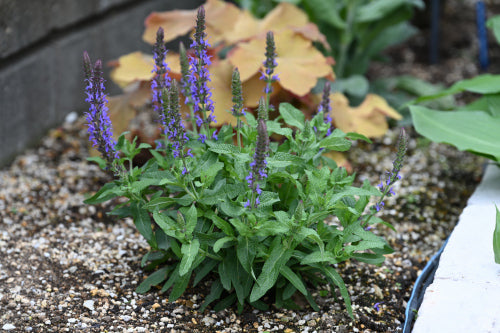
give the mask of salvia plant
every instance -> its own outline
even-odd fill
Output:
[[[245,304],[265,310],[271,302],[278,307],[298,308],[292,296],[300,292],[314,310],[319,310],[310,291],[319,284],[329,283],[338,289],[351,316],[352,310],[348,290],[334,265],[352,259],[379,265],[392,250],[385,240],[369,231],[377,224],[386,223],[373,215],[382,207],[384,197],[394,195],[393,186],[398,179],[406,146],[406,136],[402,132],[393,170],[387,174],[378,189],[366,182],[360,187],[353,186],[354,177],[323,153],[330,151],[347,151],[355,138],[370,141],[361,135],[331,128],[328,96],[325,92],[320,109],[312,119],[307,120],[301,111],[286,103],[279,105],[277,118],[269,121],[269,85],[264,89],[257,116],[244,110],[239,72],[235,69],[232,77],[233,107],[231,111],[238,119],[237,126],[223,125],[217,133],[209,125],[215,121],[212,114],[215,106],[205,82],[211,79],[207,67],[210,61],[205,50],[207,44],[204,26],[204,12],[202,8],[198,11],[197,26],[192,45],[196,52],[189,57],[181,52],[183,67],[181,85],[169,80],[161,29],[154,49],[156,77],[152,85],[154,108],[158,113],[164,135],[162,144],[154,149],[148,145],[128,141],[123,133],[115,144],[111,136],[111,124],[108,120],[100,61],[93,66],[88,55],[84,56],[88,98],[91,107],[88,116],[90,137],[101,153],[103,158],[94,158],[102,167],[115,173],[115,180],[107,184],[85,203],[98,204],[118,196],[128,199],[115,207],[110,214],[122,217],[132,217],[135,225],[151,247],[140,264],[152,273],[137,287],[137,292],[146,292],[153,286],[160,285],[162,292],[170,291],[168,299],[172,302],[179,298],[190,284],[194,287],[204,280],[211,281],[211,288],[202,305],[201,311],[216,300],[215,311],[234,305],[242,312]],[[274,69],[280,66],[274,52],[273,34],[269,33],[262,79],[269,83],[277,79]],[[190,125],[185,127],[179,107],[179,89],[183,92],[191,107]],[[132,159],[142,149],[150,149],[153,158],[140,167],[132,165]],[[270,140],[270,135],[282,136],[283,140]]]

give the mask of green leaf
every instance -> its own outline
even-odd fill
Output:
[[[168,216],[159,212],[158,210],[157,210],[153,212],[153,218],[155,222],[161,229],[166,235],[176,238],[178,236],[176,232],[179,231],[179,227],[177,223],[172,219]]]
[[[424,107],[416,106],[410,106],[410,110],[413,120],[417,132],[433,141],[451,144],[460,150],[466,150],[482,156],[485,156],[497,162],[500,162],[500,130],[500,118],[493,117],[486,112],[480,111],[435,111]]]
[[[259,204],[259,208],[262,208],[271,206],[275,203],[280,201],[278,193],[274,192],[266,191],[262,191],[259,198],[261,203]]]
[[[230,224],[229,223],[218,216],[211,210],[208,210],[204,212],[204,216],[211,220],[215,225],[227,235],[230,236],[234,236],[234,231]]]
[[[256,255],[256,248],[252,241],[248,238],[240,235],[238,238],[237,246],[236,250],[237,256],[242,266],[246,272],[250,274],[254,259]]]
[[[492,29],[494,35],[498,43],[500,43],[500,15],[496,15],[487,20],[486,24],[488,28]]]
[[[222,294],[223,290],[223,287],[219,279],[212,283],[211,289],[210,293],[206,296],[204,302],[201,306],[200,308],[200,312],[203,312],[209,304],[218,299],[219,299]]]
[[[400,7],[408,5],[407,0],[379,0],[375,1],[370,1],[366,4],[360,7],[356,14],[356,22],[370,22],[380,20],[390,15],[394,11]]]
[[[228,155],[240,153],[240,149],[234,145],[232,144],[228,144],[216,143],[209,141],[207,141],[207,143],[210,147],[209,148],[210,151],[220,154],[228,154]]]
[[[101,169],[105,170],[107,166],[107,162],[102,158],[98,156],[93,156],[95,157],[89,157],[88,156],[87,161],[96,163]]]
[[[316,0],[308,0],[303,2],[307,4],[311,11],[313,11],[318,21],[322,21],[338,29],[345,29],[346,25],[345,21],[340,17],[339,12],[339,7],[338,2],[334,1]]]
[[[364,262],[369,264],[378,265],[382,264],[385,260],[385,256],[374,253],[352,253],[352,258],[357,260],[361,262]]]
[[[206,187],[210,186],[213,182],[218,172],[224,167],[224,163],[220,162],[216,162],[212,164],[206,169],[201,170],[200,177],[201,181],[203,182]]]
[[[353,140],[362,140],[368,143],[372,143],[372,141],[370,139],[363,135],[358,133],[352,132],[350,132],[346,134],[346,138]]]
[[[358,97],[364,97],[368,92],[369,86],[369,82],[364,76],[360,75],[353,75],[347,78],[336,79],[332,84],[332,91],[344,92],[351,95]]]
[[[230,242],[235,239],[234,238],[233,236],[227,236],[222,238],[221,238],[216,241],[213,247],[213,251],[216,253],[223,247],[225,243]]]
[[[116,183],[112,182],[110,182],[101,187],[101,189],[92,196],[83,201],[85,204],[89,204],[93,205],[101,203],[109,200],[115,197],[123,195],[124,193]]]
[[[495,206],[496,210],[496,223],[493,238],[493,247],[495,259],[496,264],[500,264],[500,213],[499,209]]]
[[[188,273],[184,275],[179,277],[176,281],[169,296],[169,302],[173,302],[176,300],[183,294],[187,287],[189,283],[191,275],[191,271],[188,272]]]
[[[170,268],[171,267],[167,266],[158,270],[150,275],[136,288],[136,292],[141,294],[146,292],[150,290],[151,287],[159,284],[165,280],[166,280],[169,270],[170,272]]]
[[[176,201],[174,198],[166,197],[159,197],[154,199],[153,199],[147,203],[143,206],[144,208],[150,210],[148,211],[153,211],[155,210],[168,208],[170,206],[176,203]]]
[[[349,294],[344,282],[339,274],[331,267],[326,267],[322,266],[322,271],[326,276],[329,279],[339,288],[341,295],[343,298],[348,312],[350,317],[354,319],[353,315],[352,310],[351,302]]]
[[[266,294],[265,293],[275,285],[281,269],[288,261],[292,254],[292,250],[286,249],[281,242],[280,238],[276,236],[271,246],[271,252],[264,264],[261,273],[258,278],[256,283],[254,286],[250,295],[250,302],[256,301]]]
[[[274,133],[285,136],[286,137],[290,139],[291,138],[293,133],[292,129],[284,127],[281,127],[281,124],[275,121],[270,120],[268,121],[267,122],[267,129],[270,134]]]
[[[288,103],[281,103],[279,107],[279,111],[284,120],[288,125],[297,127],[298,129],[302,130],[304,129],[305,117],[302,111],[299,110],[290,104]]]
[[[131,202],[131,211],[134,223],[140,233],[148,242],[148,243],[153,242],[153,232],[151,224],[151,220],[149,214],[147,210],[139,206],[136,202]]]
[[[329,136],[320,141],[319,145],[321,148],[325,148],[331,150],[340,152],[349,150],[352,144],[352,142],[344,138],[347,135],[338,129],[335,129],[333,133]]]
[[[300,261],[301,265],[306,265],[315,263],[319,263],[326,262],[330,264],[334,264],[339,262],[336,258],[331,252],[326,251],[316,251],[309,254]]]
[[[196,275],[193,282],[193,288],[219,264],[219,261],[211,259],[206,259],[204,264],[203,264],[199,270],[197,270]]]
[[[186,223],[186,235],[192,235],[193,232],[197,224],[197,210],[194,204],[188,209],[184,207],[179,210],[184,214]]]
[[[237,217],[241,216],[244,210],[244,208],[230,200],[226,200],[220,204],[220,208],[222,212],[231,217]]]
[[[284,265],[281,269],[280,272],[292,285],[304,295],[307,295],[307,290],[301,278],[296,274],[288,266]]]
[[[179,274],[181,277],[183,276],[191,270],[191,265],[192,267],[193,262],[197,255],[200,247],[200,243],[198,239],[194,238],[189,244],[182,244],[181,251],[183,255],[183,256],[179,265]]]
[[[410,103],[414,104],[419,103],[425,101],[431,100],[445,96],[467,91],[480,94],[493,94],[500,93],[500,75],[485,74],[479,75],[471,79],[463,80],[456,83],[449,88],[442,91],[436,94],[420,97]]]

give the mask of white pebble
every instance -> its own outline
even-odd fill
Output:
[[[3,330],[7,331],[12,330],[16,328],[14,325],[10,324],[4,324],[2,328]]]
[[[94,311],[94,301],[92,300],[87,300],[85,301],[84,301],[83,305],[84,307],[90,309],[88,310]]]

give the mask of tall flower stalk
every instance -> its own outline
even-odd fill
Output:
[[[332,119],[330,115],[331,108],[330,103],[330,97],[331,85],[329,81],[326,81],[324,86],[321,103],[318,107],[318,113],[322,114],[323,116],[324,123],[330,125],[327,131],[326,136],[329,136],[333,130]]]
[[[87,52],[84,52],[83,57],[85,78],[86,86],[85,91],[87,95],[86,101],[90,104],[89,110],[86,114],[86,118],[88,125],[88,129],[89,139],[101,154],[106,162],[108,168],[113,165],[114,160],[118,158],[118,153],[115,148],[116,142],[113,137],[113,133],[112,124],[108,115],[108,109],[106,105],[108,101],[105,93],[104,80],[102,72],[102,64],[101,60],[97,60],[93,66]]]
[[[267,164],[266,157],[268,156],[269,144],[269,139],[267,129],[266,120],[262,118],[259,118],[257,128],[257,138],[255,151],[253,160],[250,164],[250,170],[249,174],[246,178],[249,187],[252,191],[251,198],[245,203],[245,207],[250,208],[257,208],[260,203],[259,197],[262,191],[259,184],[262,179],[267,178],[266,169]]]
[[[196,118],[195,117],[193,108],[193,104],[191,96],[192,96],[190,80],[190,65],[186,49],[184,43],[180,42],[179,49],[180,58],[181,76],[180,83],[181,89],[181,93],[186,97],[184,102],[188,107],[190,111],[189,115],[191,122],[191,126],[194,133],[197,134]]]
[[[231,87],[232,93],[232,100],[233,106],[231,111],[233,116],[236,117],[237,121],[236,130],[238,147],[241,147],[241,140],[240,129],[242,126],[241,117],[245,115],[245,112],[243,106],[242,85],[238,68],[235,68],[232,75]]]
[[[274,75],[274,68],[278,66],[276,59],[277,55],[276,52],[276,48],[274,40],[274,35],[272,31],[269,31],[266,36],[266,49],[265,54],[266,58],[263,63],[265,70],[261,75],[260,79],[266,82],[266,86],[264,92],[266,95],[266,105],[269,110],[270,97],[272,90],[272,84],[280,79],[279,78],[278,75]]]
[[[151,83],[152,95],[152,102],[154,110],[156,111],[160,119],[161,124],[164,126],[166,132],[166,120],[164,116],[164,112],[162,110],[162,95],[165,90],[170,87],[171,81],[167,74],[169,70],[168,66],[165,61],[167,51],[164,42],[164,30],[160,27],[157,31],[156,42],[153,47],[153,56],[155,64],[153,71],[156,74]]]
[[[401,169],[403,165],[403,161],[407,150],[408,138],[404,129],[402,128],[398,139],[397,148],[397,152],[395,160],[393,162],[393,167],[391,171],[386,172],[385,179],[381,178],[381,182],[377,186],[382,194],[380,198],[371,209],[372,213],[364,223],[365,226],[367,226],[369,221],[373,215],[374,212],[379,212],[385,205],[384,200],[385,196],[390,197],[396,194],[393,189],[393,185],[402,178],[400,174]]]
[[[191,72],[189,75],[190,90],[191,94],[189,100],[193,105],[193,112],[196,119],[196,124],[200,129],[199,141],[204,142],[209,134],[209,124],[216,121],[214,114],[214,103],[212,100],[212,93],[208,85],[210,78],[208,67],[211,63],[207,50],[211,45],[206,41],[205,24],[205,11],[202,5],[197,12],[197,22],[194,36],[192,40],[191,47],[194,51],[194,55],[189,58]]]
[[[166,134],[172,145],[172,153],[174,158],[179,158],[182,160],[184,168],[181,174],[185,174],[188,172],[186,160],[187,157],[193,157],[189,148],[185,153],[185,145],[188,139],[181,115],[180,111],[178,86],[176,82],[172,82],[170,89],[164,88],[162,104],[165,114],[165,118],[167,122],[166,130]]]

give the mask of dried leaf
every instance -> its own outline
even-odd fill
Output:
[[[280,81],[280,85],[284,88],[299,96],[307,94],[316,84],[318,78],[329,76],[333,76],[333,71],[326,58],[313,46],[311,41],[298,34],[290,30],[283,30],[275,35],[277,59],[278,66],[274,71],[279,75]],[[239,68],[242,82],[259,72],[263,67],[265,44],[265,38],[256,38],[246,43],[240,43],[228,56],[231,62],[234,66]]]
[[[261,74],[257,73],[244,82],[243,81],[242,86],[244,105],[247,107],[254,108],[258,106],[260,98],[264,95],[264,90],[266,83],[260,79]],[[278,82],[272,84],[273,90],[270,96],[273,96],[279,92],[281,88]]]
[[[331,50],[331,48],[325,36],[320,32],[318,27],[315,23],[309,23],[305,25],[300,27],[293,27],[292,30],[300,34],[307,39],[314,41],[320,42],[325,48],[325,49],[329,51]]]
[[[276,32],[282,29],[290,27],[300,27],[304,26],[309,23],[307,15],[304,11],[300,9],[296,6],[286,2],[282,2],[277,6],[270,12],[265,16],[261,23],[261,31],[265,32],[270,31]]]
[[[236,118],[232,116],[231,111],[232,105],[231,80],[233,68],[228,60],[216,61],[210,66],[211,80],[208,84],[209,88],[211,88],[213,100],[215,105],[215,110],[214,112],[218,126],[227,123],[232,125],[236,125]]]
[[[154,66],[153,57],[139,52],[135,52],[122,56],[115,62],[116,66],[111,72],[110,76],[112,80],[120,86],[124,87],[136,81],[150,81],[154,76],[153,72]],[[179,55],[172,52],[167,52],[166,61],[171,71],[170,77],[177,77],[180,72],[180,66]]]
[[[396,119],[401,119],[402,117],[398,112],[388,105],[384,98],[374,94],[368,94],[363,102],[357,107],[350,107],[348,99],[342,93],[334,93],[330,95],[332,111],[332,117],[336,126],[345,132],[356,132],[364,135],[368,137],[379,137],[384,135],[388,128],[386,117],[390,117]]]
[[[159,27],[163,28],[165,32],[165,42],[171,41],[178,37],[185,35],[191,31],[196,26],[196,19],[197,9],[191,10],[175,10],[163,12],[154,12],[147,17],[145,21],[145,30],[143,36],[143,40],[150,44],[154,44],[156,40],[156,33]],[[225,2],[221,0],[208,0],[204,6],[206,15],[206,32],[209,37],[209,42],[214,44],[222,40],[225,32],[233,28],[240,12],[239,8],[233,4]]]

